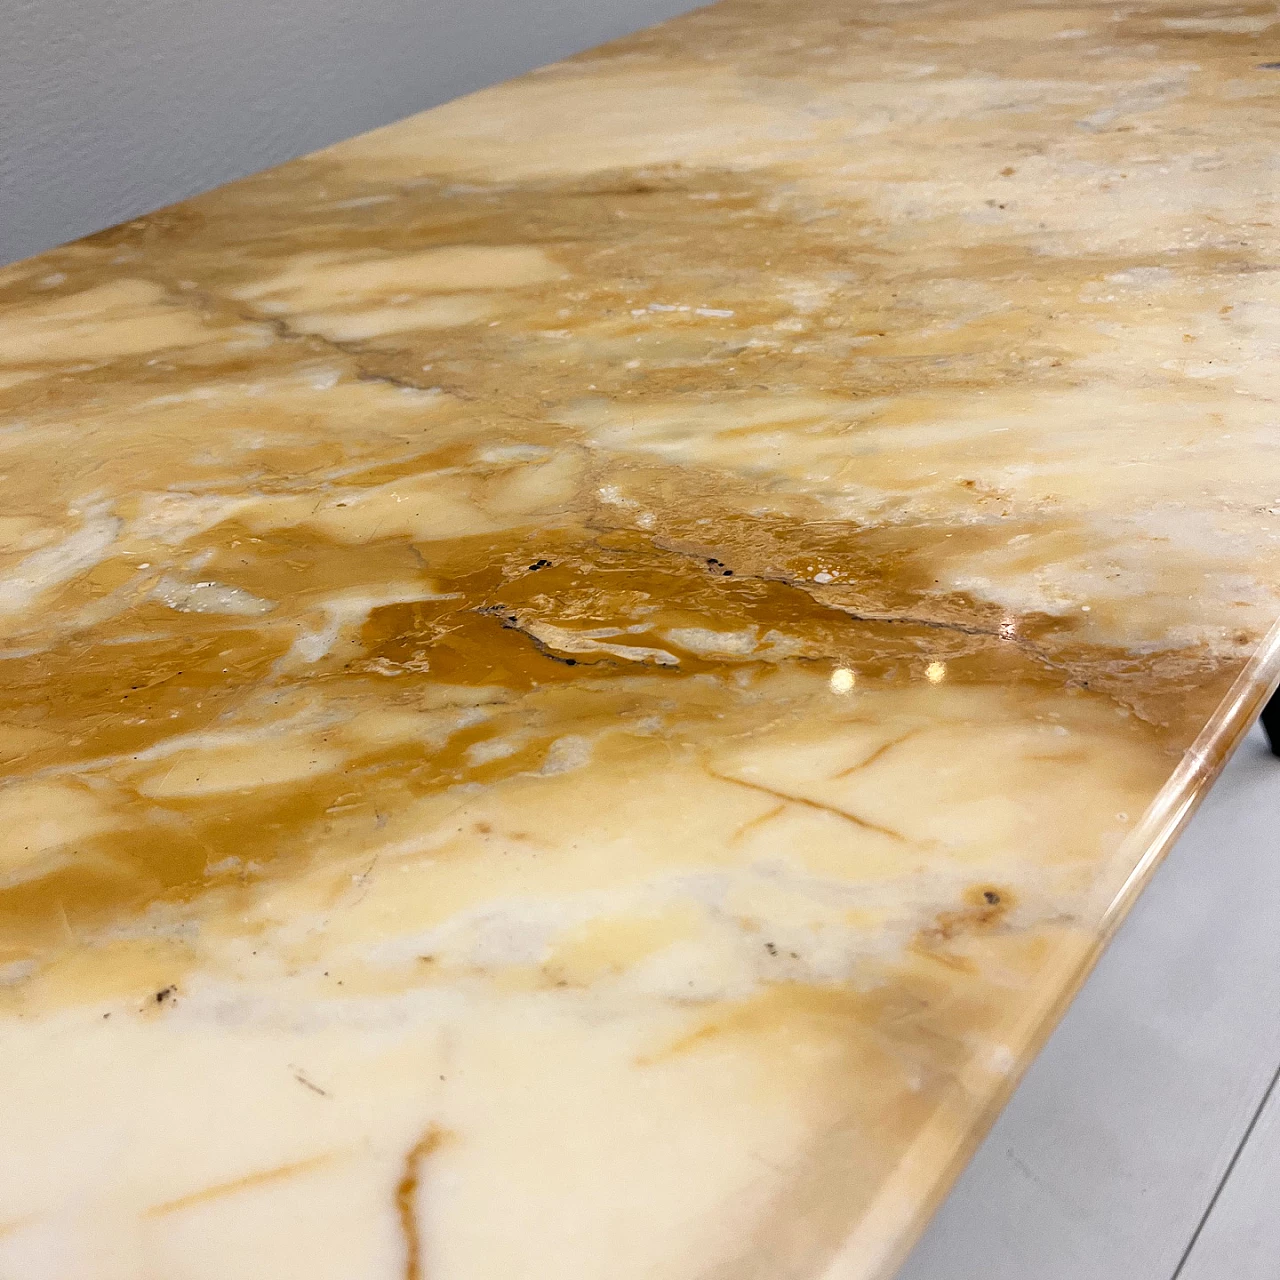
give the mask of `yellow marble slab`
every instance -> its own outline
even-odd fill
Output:
[[[1279,27],[1268,4],[732,1],[0,272],[0,747],[0,1277],[40,1280],[866,1280],[891,1271],[1276,677],[1280,573],[1278,161]]]

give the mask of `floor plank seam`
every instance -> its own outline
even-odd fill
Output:
[[[1280,1065],[1278,1065],[1241,1138],[1222,1176],[1214,1190],[1169,1280],[1180,1280],[1200,1238],[1257,1125],[1280,1081]]]

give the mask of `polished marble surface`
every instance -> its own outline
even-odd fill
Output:
[[[1280,452],[1275,447],[1277,111],[1272,10],[1257,5],[730,2],[0,272],[0,711],[5,777],[0,794],[0,1275],[32,1280],[880,1279],[892,1270],[1273,681],[1280,598]]]

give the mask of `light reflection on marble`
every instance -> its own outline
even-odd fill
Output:
[[[1280,452],[1275,447],[1277,93],[1271,9],[1216,5],[731,2],[0,272],[0,718],[5,776],[0,793],[0,1275],[28,1280],[773,1280],[887,1276],[1261,696],[1276,667],[1263,642],[1280,609]]]

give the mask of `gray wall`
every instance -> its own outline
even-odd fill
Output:
[[[12,261],[398,118],[695,7],[698,0],[0,0],[0,263]]]

